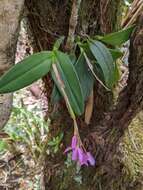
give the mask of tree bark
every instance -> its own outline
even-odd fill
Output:
[[[1,0],[0,5],[0,77],[13,63],[14,65],[15,56],[16,44],[18,36],[19,25],[21,13],[22,13],[22,9],[24,4],[24,0],[12,0],[14,1],[8,0]],[[12,100],[12,94],[8,94],[6,95],[0,95],[0,129],[4,127],[5,124],[8,120],[11,112]]]

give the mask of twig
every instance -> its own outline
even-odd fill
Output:
[[[68,36],[65,48],[67,49],[65,50],[71,50],[73,46],[74,38],[75,33],[78,20],[78,12],[80,7],[81,1],[82,0],[73,0],[71,15],[69,23],[69,29]]]
[[[141,12],[141,11],[143,8],[143,2],[139,7],[135,13],[131,18],[124,28],[126,28],[132,24],[133,24],[136,19]]]
[[[134,23],[137,18],[140,14],[142,10],[143,6],[143,0],[134,0],[131,6],[131,9],[129,10],[127,15],[125,19],[123,20],[122,25],[123,28],[126,28],[130,25]]]

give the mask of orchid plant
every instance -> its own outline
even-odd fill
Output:
[[[0,94],[8,93],[16,91],[29,85],[40,78],[46,75],[50,72],[52,78],[54,82],[53,91],[51,95],[51,99],[53,103],[59,101],[63,98],[64,99],[69,113],[73,121],[74,125],[74,133],[71,144],[65,151],[65,154],[72,150],[72,160],[77,162],[79,165],[94,166],[95,164],[95,159],[90,152],[86,150],[81,140],[76,120],[76,116],[82,115],[85,111],[85,103],[93,90],[93,88],[95,81],[100,83],[106,90],[112,91],[114,87],[117,83],[119,76],[118,67],[116,61],[119,58],[123,55],[119,48],[119,47],[129,39],[132,32],[135,26],[130,27],[104,36],[94,36],[92,39],[86,35],[85,39],[78,37],[75,43],[75,49],[74,56],[60,51],[59,48],[64,39],[58,39],[54,46],[52,51],[42,51],[38,53],[32,55],[22,61],[18,64],[14,65],[11,69],[0,78]],[[76,54],[80,51],[80,53]]]

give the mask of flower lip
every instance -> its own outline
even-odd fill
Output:
[[[75,135],[72,137],[72,141],[71,146],[67,147],[64,152],[65,153],[70,152],[68,151],[72,151],[77,148],[77,143],[78,141],[76,136]]]

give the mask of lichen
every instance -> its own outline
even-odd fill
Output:
[[[140,112],[137,116],[132,122],[130,126],[126,132],[123,143],[121,144],[120,148],[123,153],[123,160],[125,167],[128,171],[130,178],[132,178],[133,181],[131,182],[140,181],[142,177],[143,179],[143,112]],[[143,189],[143,186],[142,187]]]

